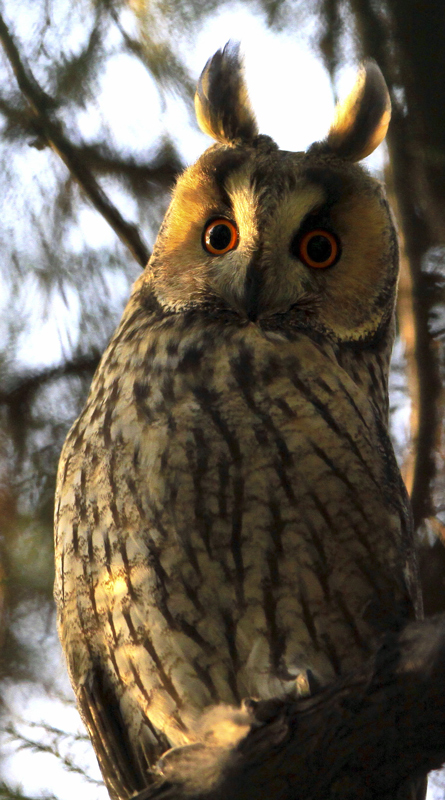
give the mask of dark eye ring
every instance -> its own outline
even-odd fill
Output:
[[[209,253],[213,255],[222,255],[231,250],[235,249],[238,244],[239,236],[236,225],[230,220],[223,218],[217,218],[207,222],[203,232],[202,242],[204,249]]]
[[[341,251],[339,240],[334,234],[325,229],[313,229],[300,236],[296,237],[291,246],[291,253],[302,261],[307,266],[318,269],[323,269],[334,265],[340,257]]]

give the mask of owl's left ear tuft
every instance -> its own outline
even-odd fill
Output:
[[[223,144],[249,143],[258,135],[258,129],[255,117],[251,107],[244,78],[243,62],[240,55],[239,44],[229,41],[222,50],[218,50],[215,54],[207,63],[199,79],[195,96],[195,106],[197,121],[202,131]]]
[[[391,114],[391,102],[386,84],[378,65],[372,60],[368,60],[363,65],[351,93],[336,107],[334,120],[330,128],[327,139],[318,147],[348,160],[356,162],[371,154],[386,136]]]

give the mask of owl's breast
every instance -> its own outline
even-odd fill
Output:
[[[131,360],[120,365],[118,382],[114,376],[120,348],[112,350],[113,370],[106,361],[74,436],[81,436],[85,449],[67,450],[65,472],[71,475],[71,496],[60,490],[59,546],[71,568],[59,577],[62,629],[65,605],[93,602],[100,625],[90,627],[91,646],[113,648],[117,668],[156,726],[176,742],[187,740],[170,716],[183,704],[197,709],[215,701],[238,702],[245,695],[276,695],[307,668],[322,681],[364,660],[379,631],[395,626],[410,610],[406,568],[410,558],[404,492],[385,430],[368,399],[336,361],[331,345],[321,346],[303,334],[291,341],[253,326],[214,332],[191,328],[178,338],[173,328],[134,349]],[[86,497],[86,507],[76,500],[76,482]]]

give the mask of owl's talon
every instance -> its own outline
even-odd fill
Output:
[[[244,709],[247,713],[251,713],[254,714],[259,702],[260,701],[251,697],[247,697],[242,700],[241,705],[243,711]]]

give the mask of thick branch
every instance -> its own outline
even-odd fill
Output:
[[[433,488],[436,475],[436,451],[438,444],[441,420],[441,385],[439,352],[430,328],[432,307],[437,300],[437,292],[431,291],[430,285],[432,278],[422,272],[422,261],[427,251],[434,243],[430,237],[426,221],[419,212],[412,198],[416,196],[416,186],[412,177],[416,169],[409,149],[402,144],[407,138],[406,121],[398,111],[393,115],[392,130],[389,138],[392,168],[400,218],[403,228],[404,249],[408,257],[412,287],[412,306],[414,326],[412,341],[407,336],[407,351],[408,371],[412,408],[411,433],[414,456],[410,491],[415,527],[419,526],[423,519],[434,514]],[[407,333],[402,324],[401,331]]]
[[[184,751],[183,759],[177,757],[169,783],[158,784],[140,792],[134,800],[268,800],[372,800],[387,800],[396,796],[397,789],[407,780],[421,780],[426,773],[441,766],[445,756],[445,616],[411,624],[383,644],[368,668],[336,683],[312,697],[298,700],[258,702],[252,712],[252,728],[223,766],[216,786],[207,789],[204,782],[209,775],[210,750]],[[214,757],[215,773],[220,770],[221,758]]]
[[[139,234],[136,226],[126,221],[108,198],[80,157],[76,149],[65,136],[60,122],[50,118],[49,110],[53,104],[50,98],[40,87],[28,67],[25,67],[15,43],[3,18],[0,13],[0,41],[13,70],[19,87],[37,120],[42,134],[48,142],[53,150],[58,154],[93,205],[99,211],[122,241],[130,250],[138,263],[144,268],[149,258],[149,251]]]
[[[433,208],[431,176],[425,171],[425,163],[418,154],[429,150],[428,143],[419,134],[419,130],[424,130],[426,119],[417,119],[422,89],[413,94],[412,77],[417,71],[416,64],[407,57],[405,41],[399,36],[395,42],[390,24],[377,12],[370,0],[350,0],[356,19],[364,54],[376,58],[382,69],[393,98],[393,114],[388,136],[394,190],[397,197],[397,210],[403,237],[404,256],[409,265],[412,299],[410,303],[410,319],[401,328],[402,335],[408,334],[407,349],[408,373],[412,400],[411,435],[413,454],[407,470],[407,481],[410,492],[415,526],[435,513],[433,496],[434,482],[437,470],[435,454],[439,438],[442,412],[439,350],[430,329],[433,308],[439,295],[437,280],[422,270],[422,262],[429,249],[438,243],[437,232],[432,225],[437,209]],[[402,83],[409,111],[401,110],[394,91]],[[416,15],[415,5],[406,3],[401,16],[409,14],[411,24]],[[419,17],[420,26],[424,34],[427,27]],[[397,3],[388,3],[388,7],[393,10]]]

